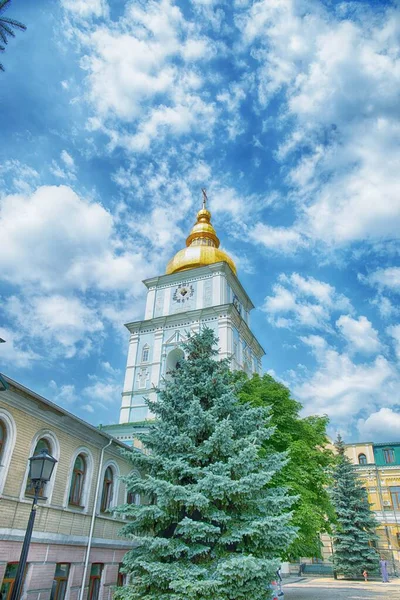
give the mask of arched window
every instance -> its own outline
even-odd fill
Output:
[[[364,465],[367,464],[367,458],[365,454],[363,453],[362,453],[358,455],[358,461],[360,465]]]
[[[41,438],[37,442],[33,454],[34,455],[38,454],[40,451],[45,450],[51,455],[51,449],[49,441],[45,438]],[[25,492],[25,495],[32,496],[35,492],[34,486],[33,486],[31,481],[28,476]],[[42,497],[44,496],[44,491],[46,486],[42,486],[39,492],[39,496]]]
[[[105,471],[103,482],[102,494],[101,498],[100,511],[103,512],[107,511],[111,506],[113,492],[114,476],[113,472],[111,467],[107,467]]]
[[[184,359],[184,352],[180,348],[176,348],[170,352],[167,357],[166,364],[166,379],[169,379],[171,377],[171,373],[176,369],[179,368],[180,364]]]
[[[0,422],[0,466],[2,463],[2,461],[5,447],[7,434],[6,432],[6,428],[3,422],[1,420]]]
[[[79,454],[76,459],[74,464],[69,495],[69,505],[80,506],[82,505],[82,497],[85,478],[86,472],[86,462],[84,456],[81,454]]]
[[[149,360],[149,352],[150,348],[148,344],[146,344],[143,346],[142,353],[142,362],[148,362]]]

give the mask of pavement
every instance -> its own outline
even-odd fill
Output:
[[[377,581],[369,582],[336,580],[328,578],[310,578],[292,578],[284,580],[283,588],[284,592],[284,600],[369,600],[371,599],[400,600],[400,579],[394,579],[385,584]]]

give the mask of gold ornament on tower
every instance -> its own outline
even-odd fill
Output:
[[[186,248],[181,250],[169,261],[165,273],[170,274],[186,270],[220,262],[226,262],[236,275],[236,267],[232,259],[224,251],[219,249],[220,243],[214,228],[211,223],[211,213],[206,209],[207,199],[206,190],[203,189],[203,203],[202,208],[197,214],[197,220],[186,240]]]

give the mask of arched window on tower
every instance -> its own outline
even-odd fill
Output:
[[[149,360],[149,354],[150,348],[148,344],[146,344],[143,346],[142,353],[142,358],[141,362],[148,362]]]
[[[362,453],[358,455],[358,461],[360,465],[366,465],[367,463],[367,458],[365,454],[363,453]]]
[[[180,364],[184,358],[184,352],[180,348],[176,348],[170,352],[167,357],[166,364],[166,370],[165,374],[167,378],[171,376],[171,372],[178,368],[179,368]]]

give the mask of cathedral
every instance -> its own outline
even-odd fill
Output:
[[[167,264],[165,274],[148,279],[143,282],[147,289],[147,296],[144,319],[126,324],[130,334],[127,362],[120,413],[119,424],[102,427],[108,433],[131,445],[135,440],[135,431],[146,426],[146,421],[151,420],[152,415],[146,404],[146,398],[155,398],[154,388],[160,386],[170,370],[174,368],[184,356],[182,344],[190,333],[199,331],[203,325],[213,329],[219,340],[219,356],[230,360],[231,370],[242,370],[249,374],[261,373],[261,359],[265,352],[250,329],[250,312],[255,307],[238,279],[235,264],[225,251],[220,249],[220,242],[211,221],[211,214],[207,208],[207,197],[203,190],[203,205],[197,214],[197,219],[186,240],[186,247],[179,251]]]

